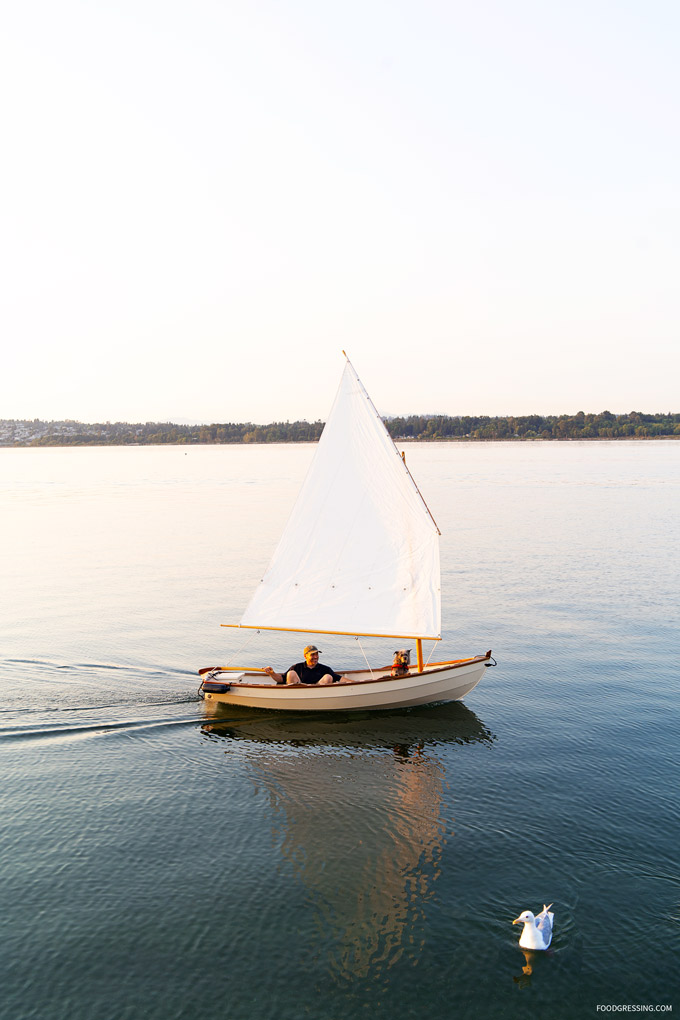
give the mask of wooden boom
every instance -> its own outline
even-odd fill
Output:
[[[440,641],[442,636],[422,636],[419,638],[413,635],[395,634],[379,634],[367,632],[354,632],[323,630],[312,628],[308,629],[298,628],[275,627],[235,624],[220,624],[221,627],[240,629],[249,629],[280,632],[325,634],[339,636],[364,637],[398,639],[418,641],[422,642],[423,640],[434,641]]]

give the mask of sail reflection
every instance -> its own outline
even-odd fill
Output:
[[[272,838],[283,863],[282,879],[292,874],[304,896],[304,907],[313,911],[314,942],[325,950],[336,982],[355,980],[391,967],[405,954],[413,957],[422,945],[426,908],[435,891],[443,848],[452,831],[445,756],[453,745],[494,742],[495,737],[462,702],[401,712],[322,716],[226,711],[224,721],[213,718],[201,728],[212,739],[247,741],[244,758],[255,787],[267,795],[273,811]]]

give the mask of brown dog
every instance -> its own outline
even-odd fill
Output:
[[[395,651],[391,672],[391,676],[403,676],[408,675],[410,662],[410,649],[404,649]]]

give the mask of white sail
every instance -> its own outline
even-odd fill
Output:
[[[411,476],[353,368],[347,360],[340,387],[308,473],[276,551],[241,620],[241,626],[306,631],[437,639],[440,635],[441,606],[440,595],[439,532]]]

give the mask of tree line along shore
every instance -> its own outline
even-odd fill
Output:
[[[507,416],[503,417],[472,416],[418,415],[386,418],[385,424],[392,437],[399,441],[580,440],[588,439],[680,438],[680,413],[654,414],[635,412],[617,415],[605,410],[597,414]],[[0,446],[19,447],[102,445],[177,445],[316,442],[325,424],[320,421],[275,422],[265,425],[234,423],[203,425],[186,425],[152,422],[131,424],[122,422],[89,424],[74,421],[0,420]]]

